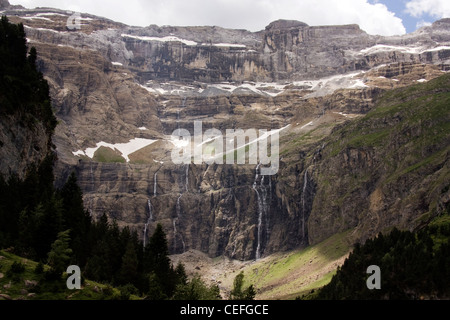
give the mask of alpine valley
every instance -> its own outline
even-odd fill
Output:
[[[394,229],[418,231],[448,212],[450,200],[450,19],[439,20],[410,34],[386,37],[367,34],[356,25],[310,26],[299,21],[277,20],[258,32],[226,29],[215,26],[182,27],[164,26],[133,27],[93,15],[48,8],[28,9],[0,1],[0,15],[6,15],[11,23],[23,23],[28,47],[35,47],[38,55],[37,66],[48,82],[53,106],[58,121],[52,142],[57,158],[55,166],[56,186],[62,187],[72,172],[76,174],[86,208],[95,219],[104,213],[121,227],[127,226],[137,231],[144,244],[159,223],[166,233],[172,261],[185,263],[188,274],[200,273],[206,280],[218,284],[222,292],[230,291],[233,277],[242,270],[257,290],[256,298],[278,299],[291,298],[327,284],[348,256],[354,245]],[[252,129],[280,130],[279,170],[275,176],[263,176],[257,164],[174,164],[170,156],[175,143],[170,136],[180,127],[194,133],[194,121],[202,121],[203,130]],[[23,131],[11,125],[13,118],[0,123],[1,172],[6,178],[14,173],[23,176],[28,165],[43,159],[51,146],[43,130]]]

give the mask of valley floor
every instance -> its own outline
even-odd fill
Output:
[[[290,300],[308,293],[325,285],[329,282],[339,266],[343,264],[349,253],[350,249],[349,232],[345,232],[334,236],[316,245],[287,252],[273,254],[258,260],[246,261],[234,260],[224,257],[211,258],[199,251],[190,250],[182,254],[170,256],[174,266],[179,262],[183,263],[189,276],[200,274],[206,282],[219,285],[223,299],[228,298],[235,277],[242,271],[244,272],[246,285],[253,284],[257,291],[256,300]]]

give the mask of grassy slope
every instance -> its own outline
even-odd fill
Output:
[[[125,163],[125,160],[117,150],[113,150],[110,148],[101,146],[94,154],[93,160],[97,162],[110,163]]]
[[[319,288],[325,285],[329,282],[337,267],[343,263],[350,249],[350,244],[347,239],[349,232],[337,234],[319,244],[302,249],[296,250],[286,253],[281,253],[275,254],[245,266],[245,267],[227,275],[226,279],[222,280],[225,286],[231,287],[233,279],[240,271],[244,271],[246,286],[253,284],[257,291],[256,300],[266,299],[273,300],[277,299],[282,300],[287,300],[294,299],[298,296],[308,293],[312,290]]]
[[[7,300],[1,295],[5,295],[15,300],[19,299],[34,300],[94,300],[117,299],[121,296],[119,290],[106,285],[87,280],[83,284],[81,290],[68,290],[66,287],[63,291],[54,292],[48,287],[43,284],[43,274],[35,274],[35,269],[38,263],[15,255],[4,251],[0,251],[0,296],[0,300]],[[25,272],[9,276],[8,271],[14,262],[19,262],[25,265]],[[38,287],[26,287],[25,280],[38,282]],[[61,279],[61,286],[65,288],[65,280]],[[130,299],[137,299],[137,297],[131,295]],[[44,270],[48,270],[48,266],[44,266]]]

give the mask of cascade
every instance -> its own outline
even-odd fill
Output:
[[[144,249],[145,249],[146,243],[148,236],[148,227],[151,222],[152,221],[153,221],[152,205],[150,199],[148,199],[147,204],[149,213],[149,217],[144,227],[143,244]]]
[[[176,219],[173,219],[174,241],[173,245],[173,249],[174,253],[176,253],[177,247],[176,239],[177,237],[177,229],[176,224],[178,220],[178,218],[174,218]]]
[[[157,195],[157,172],[155,172],[154,177],[154,197],[158,196]]]
[[[176,216],[173,220],[174,238],[174,239],[173,249],[175,253],[177,249],[177,238],[178,234],[177,225],[179,223],[181,216],[181,207],[180,200],[184,193],[182,192],[188,192],[189,176],[189,164],[186,165],[185,174],[185,183],[184,187],[178,197],[176,203]],[[186,246],[182,234],[180,234],[181,241],[183,246],[183,252],[187,251],[186,250]]]
[[[269,233],[269,208],[267,200],[268,197],[267,186],[264,185],[264,181],[265,177],[264,175],[261,180],[261,182],[260,186],[261,192],[262,208],[264,216],[266,228],[266,239],[268,239]],[[269,183],[271,183],[271,180],[269,176]]]
[[[305,195],[308,185],[308,177],[307,170],[306,168],[304,176],[304,180],[302,194],[301,198],[302,206],[302,236],[304,240],[305,238],[305,213],[306,209],[305,205],[306,205]]]
[[[185,191],[188,192],[189,178],[189,164],[186,165],[185,180]]]
[[[90,161],[90,173],[91,181],[92,191],[94,191],[95,184],[94,181],[94,177],[92,165],[92,161]]]
[[[177,223],[178,223],[181,216],[181,209],[180,200],[183,195],[181,193],[177,199],[176,206],[176,215],[175,219],[173,219],[174,239],[174,246],[173,244],[174,253],[178,252],[177,251],[177,238],[178,234],[177,227]],[[183,236],[180,233],[180,236],[183,248],[183,252],[187,251],[186,250],[186,247]]]
[[[261,231],[263,212],[263,202],[260,193],[257,188],[257,181],[259,177],[258,171],[260,167],[260,163],[256,166],[255,173],[255,179],[253,185],[253,189],[256,193],[257,195],[258,211],[258,216],[257,237],[257,243],[256,256],[256,260],[260,259],[261,255],[261,243],[262,229]],[[263,178],[261,182],[262,184],[263,182]]]

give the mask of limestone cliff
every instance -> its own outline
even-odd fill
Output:
[[[370,136],[410,114],[389,114],[370,119],[370,111],[377,105],[383,107],[377,100],[388,90],[427,82],[444,74],[450,67],[450,23],[445,19],[407,35],[395,37],[370,36],[355,25],[339,26],[310,26],[297,21],[276,21],[260,32],[209,27],[131,27],[92,15],[82,14],[80,29],[68,29],[66,23],[71,13],[54,9],[10,10],[6,12],[12,20],[24,23],[29,44],[38,48],[39,66],[49,82],[53,102],[59,121],[54,140],[58,152],[57,183],[62,184],[73,169],[77,172],[87,207],[95,217],[105,212],[121,225],[130,225],[143,233],[146,225],[151,231],[159,222],[164,225],[173,254],[197,248],[213,257],[224,255],[241,260],[257,258],[271,253],[317,242],[338,231],[353,228],[355,242],[394,225],[410,228],[418,225],[416,219],[444,200],[427,197],[422,202],[410,200],[420,193],[435,191],[426,187],[426,182],[438,171],[438,167],[427,167],[430,172],[407,181],[389,180],[395,172],[381,166],[385,157],[396,151],[395,146],[387,143],[383,149],[372,146]],[[261,176],[255,165],[174,165],[169,158],[173,145],[168,138],[177,127],[192,131],[195,120],[202,120],[204,129],[284,129],[281,135],[280,170],[276,176]],[[398,143],[421,132],[420,126],[414,123],[388,135],[391,143]],[[133,138],[149,142],[137,151],[125,154],[118,144],[128,144]],[[425,158],[440,152],[437,148],[420,150]],[[419,150],[406,148],[402,157],[410,157]],[[369,134],[369,145],[353,138]],[[406,191],[412,181],[421,186]],[[366,132],[360,128],[367,126],[376,132]],[[397,218],[393,211],[399,212],[404,218]]]

